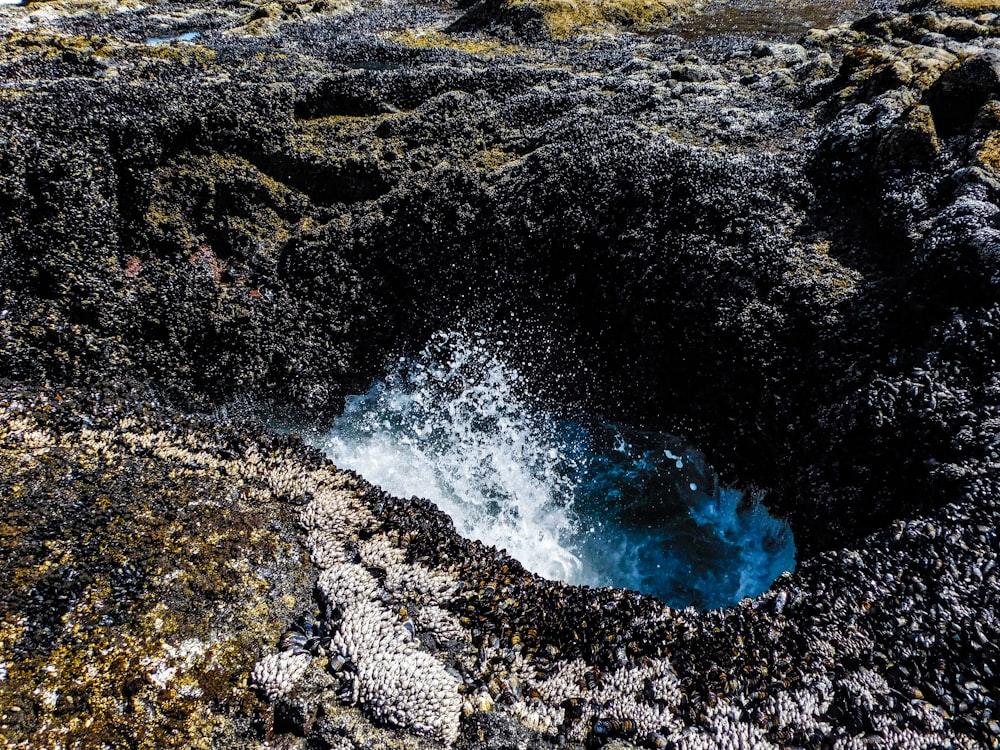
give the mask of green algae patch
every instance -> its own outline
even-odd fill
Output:
[[[991,171],[994,175],[1000,175],[1000,131],[995,130],[989,133],[976,155],[977,162]]]
[[[471,163],[473,168],[486,171],[497,170],[522,158],[519,154],[508,152],[499,147],[495,147],[478,152],[472,156]]]
[[[185,44],[181,45],[167,44],[150,46],[150,45],[134,45],[133,52],[138,56],[184,66],[205,69],[210,68],[217,58],[216,50],[197,44]]]
[[[927,105],[917,105],[907,110],[881,142],[876,155],[879,166],[886,169],[929,164],[940,152],[940,140],[936,131],[931,110]]]
[[[299,504],[308,488],[296,483],[334,471],[300,463],[290,445],[249,446],[237,431],[180,419],[169,425],[139,408],[48,392],[0,396],[0,497],[4,520],[0,530],[0,574],[8,584],[0,610],[0,664],[7,678],[0,680],[0,729],[9,747],[89,747],[186,748],[252,745],[268,728],[269,712],[248,685],[250,665],[273,646],[287,622],[311,607],[311,569],[296,526]]]
[[[405,147],[401,139],[394,137],[384,138],[378,135],[379,128],[387,121],[400,116],[400,112],[382,112],[373,114],[332,114],[297,119],[296,130],[288,139],[281,157],[282,167],[292,175],[291,182],[316,204],[328,204],[336,202],[352,203],[381,196],[389,190],[393,179],[394,164],[404,155]]]
[[[9,34],[0,46],[0,60],[13,61],[31,58],[46,60],[60,60],[77,63],[94,58],[108,58],[123,47],[122,43],[106,36],[92,35],[66,35],[46,29],[34,29],[26,31],[14,31]]]
[[[861,274],[847,267],[830,254],[831,244],[828,239],[821,239],[799,246],[791,257],[790,269],[784,277],[787,283],[801,294],[840,302],[844,298],[852,296],[856,293],[862,280]]]

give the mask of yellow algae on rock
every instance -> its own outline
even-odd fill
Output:
[[[993,132],[988,135],[976,153],[976,162],[989,170],[996,175],[1000,173],[1000,134]]]
[[[480,56],[491,56],[516,53],[521,49],[514,45],[505,43],[495,39],[478,35],[465,35],[453,34],[434,28],[414,28],[388,34],[387,38],[396,43],[406,47],[444,49],[454,50]]]
[[[563,38],[582,31],[621,26],[642,30],[665,25],[674,19],[691,5],[685,0],[509,0],[509,8],[527,7],[540,13],[549,32],[556,38]]]
[[[214,441],[189,423],[189,431],[163,432],[137,414],[83,427],[75,418],[80,403],[69,393],[59,402],[49,394],[23,393],[0,402],[0,501],[3,505],[5,551],[0,567],[8,586],[0,622],[0,720],[8,746],[99,746],[110,739],[145,747],[172,748],[211,746],[253,736],[248,720],[264,709],[246,683],[248,655],[263,653],[296,611],[310,604],[311,590],[306,554],[294,532],[298,506],[288,500],[282,472],[283,459],[263,455],[257,464],[245,464],[231,451],[235,435]],[[303,477],[303,467],[290,470]]]

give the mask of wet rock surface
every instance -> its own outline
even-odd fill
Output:
[[[989,747],[997,738],[998,369],[1000,17],[967,4],[884,10],[796,37],[700,24],[697,10],[677,5],[551,5],[544,3],[421,4],[36,2],[0,8],[0,332],[3,579],[13,582],[0,610],[0,728],[10,747],[120,745],[255,747],[642,745],[653,747]],[[394,499],[254,423],[231,423],[237,404],[325,418],[378,374],[387,356],[421,346],[432,331],[461,324],[497,328],[521,346],[552,401],[689,434],[731,481],[768,491],[769,506],[791,519],[801,553],[798,569],[758,600],[719,612],[674,611],[632,592],[580,589],[535,578],[503,554],[462,539],[431,504]]]

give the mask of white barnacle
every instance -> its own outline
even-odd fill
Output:
[[[378,582],[366,569],[359,565],[346,563],[335,565],[322,571],[316,585],[329,602],[346,606],[362,600],[368,600],[374,598],[379,590]]]
[[[353,700],[379,720],[419,733],[431,735],[450,744],[457,739],[462,702],[458,689],[459,682],[431,655],[419,649],[393,612],[380,601],[375,593],[377,584],[367,571],[357,565],[344,565],[321,574],[320,589],[344,609],[339,631],[331,641],[339,659],[349,660],[354,668]]]
[[[254,665],[251,677],[252,682],[260,692],[264,694],[269,701],[273,701],[292,691],[310,663],[312,657],[307,653],[286,651],[266,655]]]

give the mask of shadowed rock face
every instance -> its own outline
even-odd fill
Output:
[[[317,747],[453,740],[485,748],[523,740],[708,747],[738,736],[759,746],[849,747],[860,734],[880,746],[978,746],[996,736],[997,365],[998,127],[994,16],[885,12],[806,35],[799,45],[707,36],[692,50],[674,36],[609,31],[616,22],[655,28],[662,19],[604,11],[556,29],[539,22],[541,5],[358,7],[325,4],[42,4],[0,8],[0,368],[6,379],[2,444],[5,571],[14,591],[2,611],[0,725],[21,746],[160,732],[159,746],[293,744],[292,729]],[[791,520],[802,557],[797,571],[758,601],[718,613],[670,612],[649,597],[555,585],[526,574],[514,560],[461,539],[433,506],[395,500],[252,427],[181,416],[235,402],[325,418],[379,373],[387,356],[417,349],[435,329],[464,325],[503,329],[553,404],[689,434],[731,482],[767,490],[769,504]],[[379,682],[378,649],[351,622],[394,639],[395,682]],[[430,658],[437,687],[462,693],[436,702],[405,691]],[[274,713],[248,689],[251,667],[304,612],[282,653],[253,672]],[[103,724],[85,723],[85,696],[100,696]],[[426,718],[461,707],[462,721]]]

